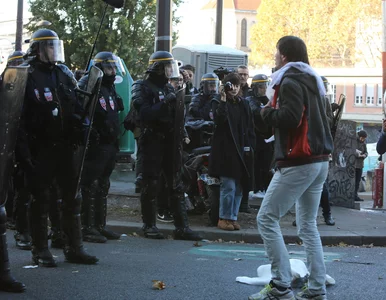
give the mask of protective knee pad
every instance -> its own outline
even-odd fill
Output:
[[[109,178],[104,178],[99,181],[100,193],[102,197],[107,197],[110,186],[110,182]]]
[[[144,179],[141,193],[154,200],[157,194],[157,188],[158,180],[154,179]]]
[[[84,197],[88,197],[95,198],[98,194],[100,189],[99,185],[99,181],[100,180],[96,179],[89,185],[88,186],[84,185],[81,186],[81,190],[82,194]]]

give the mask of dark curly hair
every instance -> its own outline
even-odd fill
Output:
[[[222,82],[223,82],[224,85],[226,82],[230,82],[234,85],[239,85],[240,87],[241,81],[241,80],[240,76],[236,73],[229,73],[229,74],[225,76]]]
[[[367,132],[365,130],[361,130],[357,133],[358,135],[358,137],[362,137],[367,138]]]

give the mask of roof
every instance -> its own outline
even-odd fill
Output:
[[[199,45],[195,44],[196,45],[177,45],[172,48],[174,49],[179,48],[183,48],[193,52],[215,53],[220,54],[224,54],[241,55],[243,56],[248,55],[243,51],[239,50],[229,47],[221,45],[213,44],[203,44]]]
[[[252,11],[256,11],[260,5],[261,1],[262,0],[224,0],[223,3],[223,8],[225,9],[246,10]],[[207,9],[212,9],[216,8],[217,0],[209,0],[208,3],[201,8],[202,10]]]

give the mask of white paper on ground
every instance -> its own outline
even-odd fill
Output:
[[[270,263],[265,265],[262,265],[257,268],[257,277],[252,277],[240,276],[236,277],[236,281],[242,283],[253,285],[264,285],[268,284],[271,280],[271,267]],[[290,259],[291,269],[292,274],[293,278],[292,280],[305,277],[306,275],[310,275],[305,264],[302,260],[296,259]],[[326,274],[326,285],[333,285],[337,282],[330,276]]]

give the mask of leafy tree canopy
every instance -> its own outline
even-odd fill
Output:
[[[156,0],[126,0],[123,9],[115,9],[109,6],[106,13],[93,55],[101,51],[110,51],[122,58],[134,79],[142,75],[146,69],[149,57],[154,50],[156,19]],[[84,69],[97,33],[106,4],[100,0],[57,0],[53,1],[41,0],[29,0],[31,13],[33,17],[27,28],[32,32],[38,29],[34,24],[40,20],[49,20],[52,24],[48,28],[54,30],[64,42],[66,64],[73,69]],[[179,6],[184,0],[173,0],[174,8]],[[178,18],[173,17],[173,26],[179,22]],[[176,40],[176,36],[173,32],[173,40]]]
[[[272,64],[277,41],[284,35],[296,35],[303,39],[307,45],[309,57],[314,66],[351,66],[360,60],[364,60],[364,52],[374,54],[377,50],[380,52],[380,44],[381,39],[374,36],[380,34],[381,30],[371,32],[370,28],[374,28],[374,24],[381,23],[381,3],[377,0],[364,0],[360,1],[354,0],[300,0],[296,1],[290,0],[273,1],[269,0],[262,0],[257,12],[257,22],[251,30],[252,52],[250,57],[251,63],[260,66]],[[374,61],[370,64],[374,65],[379,56],[373,55]],[[366,42],[369,38],[369,33],[372,37],[372,43]],[[358,53],[362,53],[363,57],[358,57]],[[363,47],[370,48],[363,51]]]

